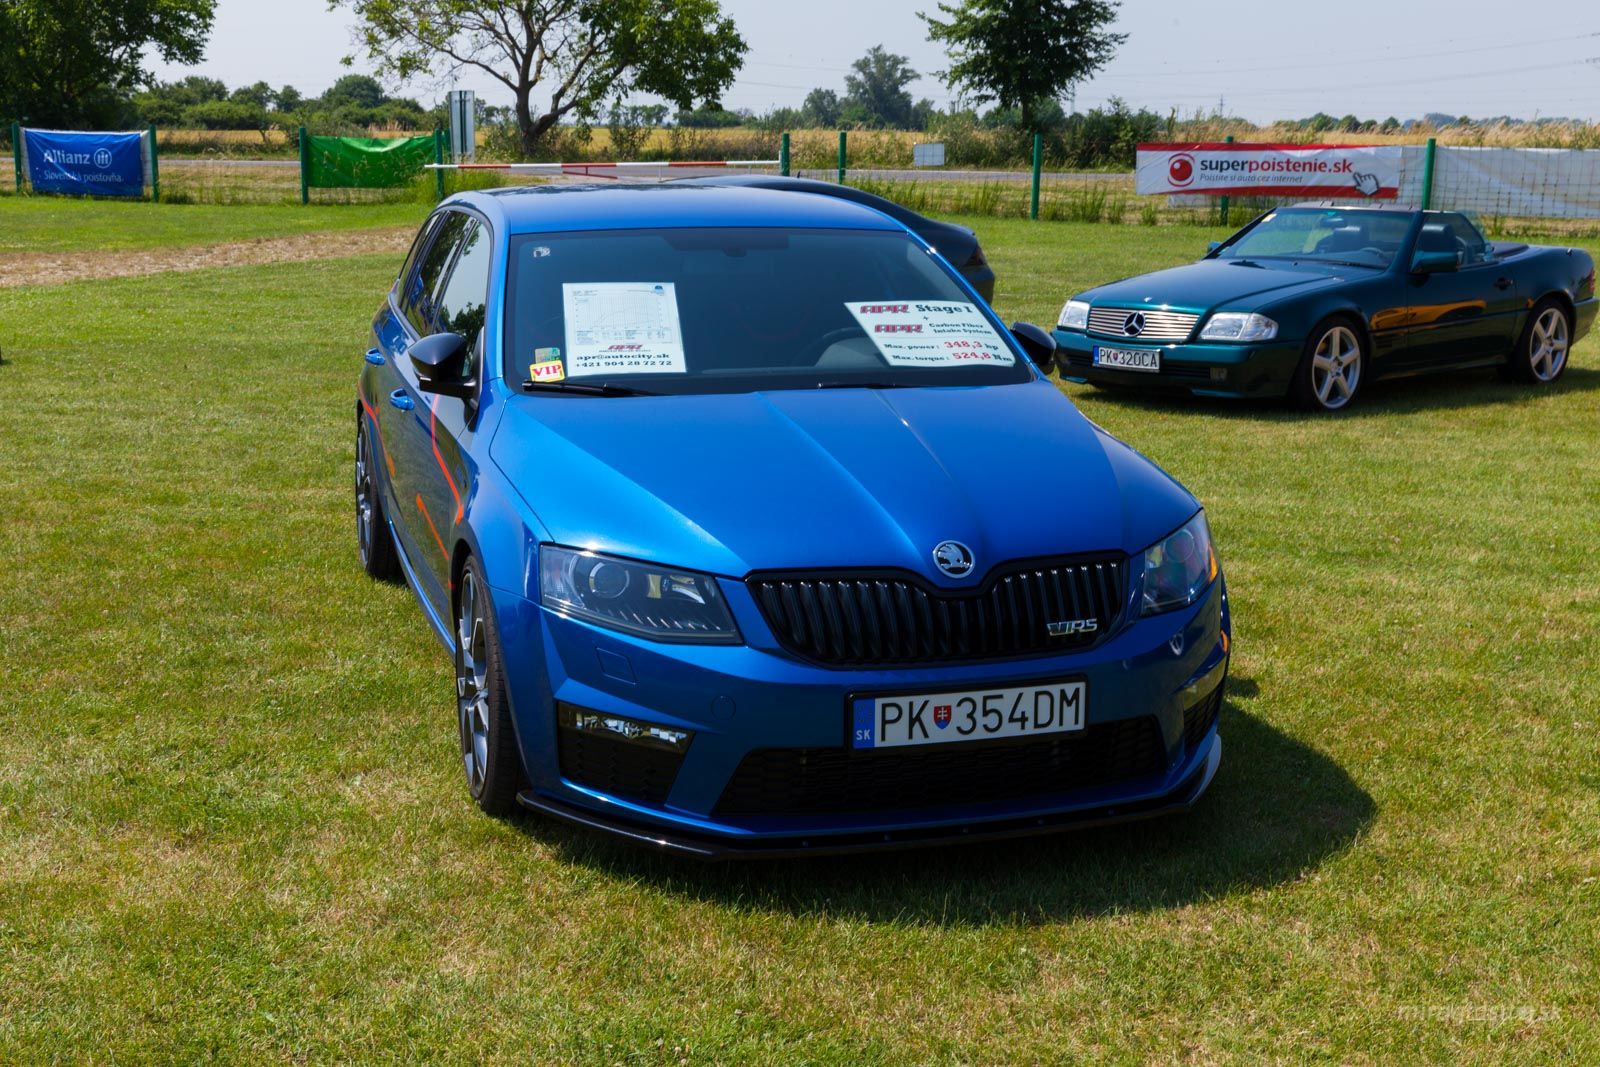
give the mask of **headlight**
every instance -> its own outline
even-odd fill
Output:
[[[1062,329],[1086,330],[1087,322],[1090,306],[1088,302],[1073,299],[1066,302],[1060,314],[1058,321],[1058,327]]]
[[[1279,325],[1273,320],[1257,313],[1223,312],[1212,316],[1200,334],[1200,340],[1239,341],[1262,341],[1276,338]]]
[[[664,641],[714,643],[738,643],[739,633],[715,580],[709,576],[543,544],[539,549],[540,601],[552,610],[626,632]]]
[[[1201,512],[1181,528],[1145,551],[1143,557],[1143,586],[1141,615],[1150,615],[1190,605],[1196,601],[1218,574],[1219,566],[1204,516]]]

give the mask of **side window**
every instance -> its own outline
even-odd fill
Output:
[[[475,347],[484,324],[489,283],[491,238],[486,227],[472,220],[460,244],[460,252],[436,300],[435,321],[437,330],[459,333],[465,337],[469,345]]]
[[[1434,219],[1443,229],[1450,239],[1459,255],[1461,266],[1470,266],[1484,262],[1487,258],[1487,243],[1478,229],[1469,219],[1458,213],[1440,213]]]
[[[450,212],[437,227],[434,238],[420,257],[416,271],[409,277],[401,305],[403,314],[415,331],[422,337],[437,331],[436,320],[436,304],[440,282],[467,227],[473,222],[469,217],[458,212]]]

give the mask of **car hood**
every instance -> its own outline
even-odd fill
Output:
[[[1364,275],[1370,273],[1364,269],[1290,261],[1247,261],[1205,260],[1196,263],[1150,273],[1097,287],[1078,297],[1094,303],[1128,306],[1166,306],[1203,312],[1226,306],[1246,310],[1266,302],[1337,284],[1355,270]]]
[[[1153,464],[1088,422],[1050,382],[976,388],[847,389],[639,398],[513,397],[496,432],[490,453],[554,542],[736,577],[758,570],[871,567],[908,569],[949,588],[975,585],[993,565],[1013,559],[1105,551],[1138,552],[1183,523],[1199,507],[1191,495]],[[932,549],[947,538],[963,542],[977,557],[973,573],[961,581],[947,578],[932,563]]]

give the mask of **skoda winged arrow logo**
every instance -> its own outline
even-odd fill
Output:
[[[974,564],[974,555],[968,547],[958,541],[948,540],[937,545],[933,551],[933,559],[941,571],[952,578],[964,577],[972,571]]]
[[[1123,324],[1123,330],[1126,335],[1136,337],[1143,333],[1145,326],[1145,316],[1140,312],[1133,312],[1126,317]]]

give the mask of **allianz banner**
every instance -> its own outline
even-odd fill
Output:
[[[23,129],[23,164],[29,181],[35,192],[103,196],[142,196],[146,185],[148,156],[145,146],[146,135],[141,133],[77,132]]]
[[[1182,144],[1141,144],[1137,146],[1136,185],[1137,194],[1194,194],[1279,197],[1395,199],[1398,195],[1401,175],[1402,145],[1364,146],[1260,144],[1215,142]]]

